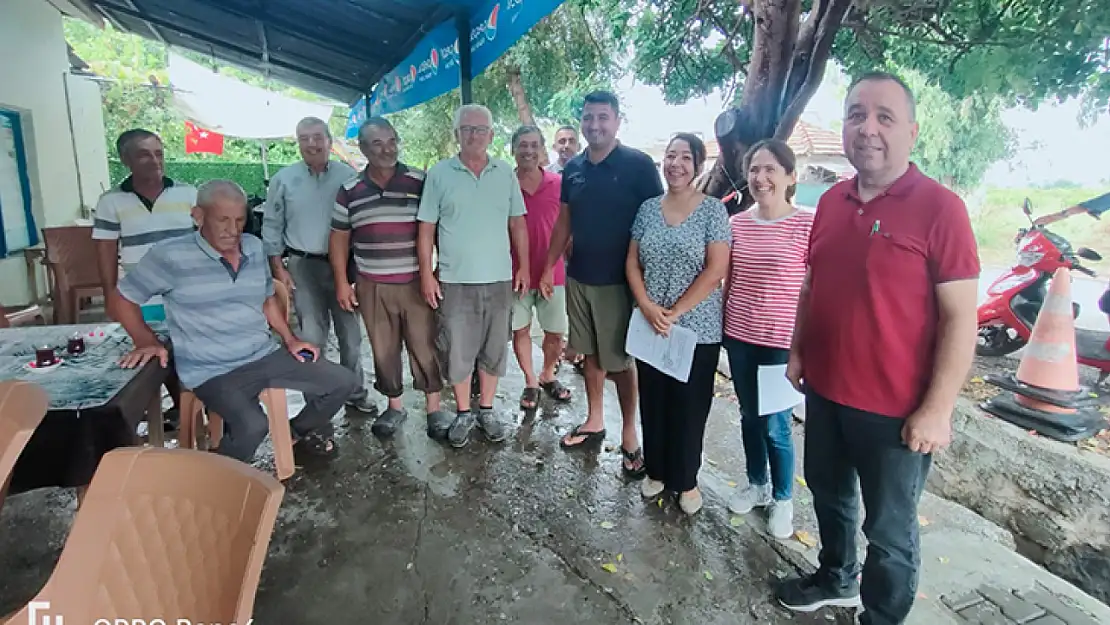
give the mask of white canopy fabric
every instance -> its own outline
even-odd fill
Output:
[[[170,52],[169,73],[175,106],[185,118],[205,128],[227,136],[252,139],[276,139],[294,136],[296,124],[303,118],[313,116],[328,122],[333,110],[332,104],[308,102],[269,91],[214,72],[175,53]]]

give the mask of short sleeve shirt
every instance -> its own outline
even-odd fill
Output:
[[[398,163],[394,175],[382,189],[373,181],[365,170],[358,176],[344,184],[338,191],[332,218],[332,229],[351,233],[351,245],[358,273],[364,277],[375,282],[397,284],[410,282],[416,279],[419,271],[416,248],[417,230],[417,213],[424,184],[425,172]]]
[[[708,244],[719,242],[728,244],[731,239],[727,208],[717,198],[706,197],[680,225],[670,225],[664,219],[660,196],[646,200],[638,211],[631,229],[631,240],[637,241],[647,295],[658,305],[668,308],[676,303],[705,269]],[[677,320],[678,325],[697,332],[699,343],[720,343],[722,339],[722,290],[718,287],[707,297]]]
[[[418,221],[437,224],[437,239],[439,279],[445,283],[468,284],[486,284],[512,280],[512,261],[508,225],[510,217],[524,217],[526,210],[522,193],[513,168],[503,160],[491,157],[480,175],[476,175],[456,156],[441,161],[428,170],[417,216]]]
[[[560,196],[561,178],[558,174],[545,171],[541,182],[533,194],[522,191],[527,212],[525,218],[528,234],[529,266],[531,273],[531,288],[537,288],[543,273],[546,262],[552,233],[560,212]],[[553,268],[554,286],[565,285],[565,267],[561,256]],[[514,256],[514,273],[517,268]]]
[[[197,189],[190,185],[179,183],[164,177],[162,193],[152,202],[136,193],[132,185],[132,178],[128,177],[117,187],[103,194],[96,205],[92,237],[96,240],[119,240],[120,261],[126,270],[140,261],[153,245],[165,240],[194,233],[194,223],[191,212],[196,203]]]
[[[905,418],[919,407],[932,379],[939,320],[936,286],[943,283],[978,278],[980,269],[976,242],[965,205],[958,195],[923,174],[913,166],[884,193],[864,203],[858,195],[856,178],[836,184],[819,201],[809,245],[810,288],[801,344],[806,383],[817,394],[841,405],[889,417]]]
[[[154,245],[133,270],[119,282],[119,295],[140,306],[156,296],[162,296],[167,310],[167,324],[174,351],[175,369],[186,388],[194,389],[211,379],[270,354],[279,348],[263,311],[264,301],[274,293],[274,285],[261,240],[249,234],[242,235],[240,264],[237,271],[197,232],[190,236],[180,237]]]
[[[626,283],[625,264],[633,221],[644,201],[663,194],[661,177],[650,156],[640,151],[618,144],[606,158],[596,164],[589,161],[587,149],[567,162],[562,174],[561,202],[569,206],[573,251],[568,263],[567,275],[579,283],[590,285],[614,285]]]

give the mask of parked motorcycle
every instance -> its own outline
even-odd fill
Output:
[[[991,284],[987,291],[987,298],[978,308],[978,342],[976,350],[977,355],[997,357],[1012,353],[1024,346],[1030,338],[1034,324],[1047,296],[1047,285],[1057,269],[1062,267],[1094,277],[1096,273],[1080,263],[1080,259],[1099,261],[1103,259],[1096,251],[1083,247],[1074,250],[1066,239],[1033,222],[1031,203],[1027,197],[1023,204],[1023,212],[1030,221],[1030,227],[1020,229],[1015,239],[1017,257],[1015,265]],[[1076,329],[1076,348],[1079,363],[1100,369],[1100,384],[1110,373],[1110,352],[1105,348],[1110,333],[1083,329]],[[1073,301],[1073,317],[1078,317],[1081,307]]]

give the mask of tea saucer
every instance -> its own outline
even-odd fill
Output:
[[[59,358],[54,364],[41,367],[36,366],[35,362],[31,361],[25,364],[25,368],[38,373],[45,373],[53,370],[57,368],[63,363],[63,359]]]

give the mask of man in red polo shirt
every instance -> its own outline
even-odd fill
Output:
[[[917,507],[934,452],[944,448],[951,440],[951,412],[971,364],[976,340],[977,281],[980,270],[977,248],[965,205],[958,196],[919,171],[908,159],[918,134],[912,91],[897,77],[884,73],[869,73],[852,84],[846,100],[843,139],[845,152],[859,175],[834,186],[820,199],[810,240],[809,267],[800,302],[787,376],[806,393],[805,474],[814,499],[821,537],[820,567],[813,576],[786,581],[776,592],[782,605],[797,611],[813,611],[823,606],[863,606],[860,622],[866,625],[901,625],[913,607],[920,563]],[[861,490],[866,512],[863,528],[869,543],[860,581],[856,544]]]

